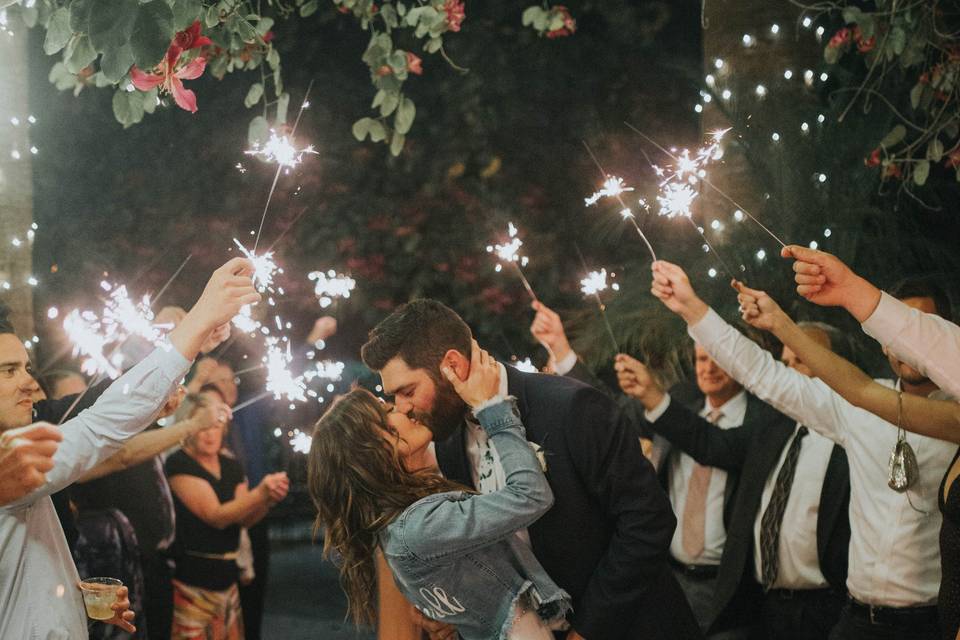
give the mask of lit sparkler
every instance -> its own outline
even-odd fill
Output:
[[[305,154],[318,155],[313,145],[298,149],[293,143],[291,136],[284,134],[278,135],[275,130],[271,130],[269,140],[263,145],[257,143],[250,149],[245,151],[245,154],[257,157],[262,160],[269,163],[275,163],[288,170],[293,168],[301,162]],[[238,163],[239,168],[243,166]]]
[[[634,190],[633,188],[624,186],[622,178],[612,176],[608,176],[600,190],[596,192],[589,197],[585,199],[585,205],[589,207],[597,203],[601,198],[608,197],[616,198],[620,196],[625,192],[629,192]]]
[[[338,381],[342,379],[342,375],[345,369],[345,363],[338,361],[322,361],[315,363],[315,369],[306,371],[304,375],[306,380],[320,379],[325,380]]]
[[[524,286],[528,293],[535,302],[538,299],[529,282],[522,270],[529,263],[529,259],[525,256],[521,256],[519,252],[523,244],[522,240],[518,237],[518,229],[512,222],[508,222],[508,230],[509,242],[505,244],[489,245],[486,248],[488,253],[495,253],[500,261],[495,268],[497,272],[501,272],[503,263],[506,263],[514,267]]]
[[[232,320],[233,325],[241,332],[247,334],[253,334],[261,328],[261,323],[252,317],[252,309],[250,305],[245,305],[240,308],[238,313]]]
[[[274,336],[266,336],[265,341],[267,352],[263,359],[267,370],[266,390],[273,393],[275,399],[285,398],[290,401],[306,401],[305,391],[306,387],[303,376],[294,376],[289,369],[289,365],[293,359],[290,349],[289,341],[283,340],[287,346],[281,346],[282,339]]]
[[[273,283],[273,278],[275,274],[283,274],[283,269],[279,267],[274,260],[272,251],[268,251],[260,255],[256,255],[245,247],[234,237],[234,242],[246,258],[247,258],[253,263],[254,271],[252,278],[259,292],[267,291],[274,292]]]
[[[325,273],[320,271],[315,271],[308,274],[308,279],[315,282],[314,292],[318,298],[321,308],[326,308],[331,305],[336,298],[349,298],[356,285],[356,281],[348,276],[337,274],[334,270],[330,270]]]
[[[309,454],[312,443],[312,437],[306,433],[295,429],[294,435],[290,440],[290,444],[293,450],[296,452],[304,454]]]
[[[513,362],[513,366],[518,370],[523,372],[532,373],[537,373],[539,372],[536,366],[534,365],[529,357],[528,357],[523,360],[517,360]]]
[[[587,277],[581,280],[581,291],[587,296],[592,296],[596,301],[607,332],[614,346],[615,352],[620,353],[619,345],[606,314],[606,308],[600,296],[600,292],[605,291],[608,287],[606,268],[599,271],[592,271],[587,274]]]

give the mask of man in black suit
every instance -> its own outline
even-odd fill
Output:
[[[850,489],[846,453],[841,447],[798,424],[751,396],[742,427],[721,431],[664,392],[642,364],[623,355],[616,362],[622,390],[641,401],[653,429],[702,464],[740,473],[739,485],[727,524],[727,538],[719,569],[709,629],[715,631],[757,618],[756,602],[760,600],[765,636],[773,640],[825,640],[838,619],[844,600],[850,530],[848,512]],[[835,348],[843,344],[843,335],[828,325],[807,324],[804,329],[815,339]],[[810,370],[785,346],[781,359],[790,366],[810,376]]]
[[[567,640],[609,640],[643,638],[681,639],[702,637],[693,616],[667,564],[667,550],[676,524],[668,500],[658,485],[652,466],[642,456],[635,438],[610,399],[593,388],[566,378],[523,373],[504,367],[500,392],[516,397],[529,440],[542,450],[547,476],[555,496],[555,506],[526,532],[535,554],[552,578],[572,595],[574,608]],[[385,394],[394,396],[397,409],[411,414],[432,427],[440,469],[448,477],[485,492],[496,490],[503,477],[495,449],[467,419],[467,408],[439,371],[446,366],[463,380],[468,374],[472,332],[458,315],[439,302],[418,299],[399,308],[373,330],[361,353],[366,364],[381,374]]]

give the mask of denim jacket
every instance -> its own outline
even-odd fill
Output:
[[[553,495],[534,453],[526,439],[515,401],[511,398],[482,409],[477,417],[497,449],[506,478],[505,487],[486,496],[457,491],[431,495],[414,503],[380,533],[380,544],[400,590],[427,617],[454,625],[465,640],[501,640],[508,637],[517,604],[520,599],[548,623],[563,619],[570,607],[570,597],[551,580],[530,549],[515,534],[541,517],[553,505]]]

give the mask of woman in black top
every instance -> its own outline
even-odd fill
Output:
[[[254,490],[249,490],[240,463],[221,452],[228,414],[218,426],[202,431],[186,440],[182,450],[170,456],[166,463],[166,471],[173,494],[176,514],[176,535],[175,552],[177,559],[174,586],[174,619],[172,636],[174,640],[201,637],[210,640],[238,640],[244,638],[238,588],[237,552],[241,527],[252,525],[264,517],[272,505],[284,498],[289,487],[286,473],[269,474]],[[195,410],[188,398],[187,412]],[[221,397],[211,395],[210,400],[222,401]],[[200,395],[216,393],[209,390]]]

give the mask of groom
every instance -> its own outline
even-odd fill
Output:
[[[643,457],[636,437],[620,417],[613,402],[597,390],[568,378],[525,373],[501,366],[501,394],[516,397],[528,439],[543,451],[540,457],[556,500],[549,512],[520,536],[528,541],[549,575],[574,598],[567,640],[678,639],[702,637],[688,605],[667,564],[668,549],[676,523],[667,498],[658,484],[652,465]],[[448,367],[463,380],[468,376],[472,331],[454,311],[434,300],[416,300],[398,308],[372,330],[362,352],[364,363],[381,374],[385,394],[394,396],[397,409],[419,418],[433,430],[439,467],[446,477],[486,493],[502,488],[505,478],[495,449],[479,426],[468,419],[468,409],[441,373],[441,367]]]

